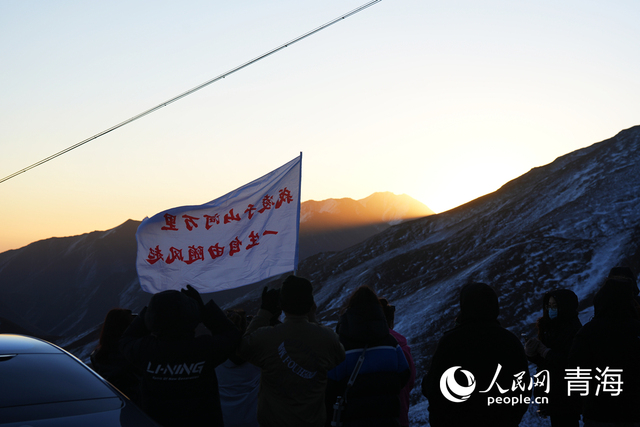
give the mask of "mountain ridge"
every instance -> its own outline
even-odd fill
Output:
[[[355,200],[350,198],[330,199],[318,202],[313,200],[302,203],[301,210],[299,258],[304,259],[319,252],[343,250],[370,237],[395,224],[418,217],[435,214],[427,206],[405,194],[398,196],[389,192],[377,192],[363,199]]]
[[[590,276],[591,282],[587,287],[580,287],[583,305],[588,306],[598,280],[604,278],[613,264],[622,263],[631,266],[636,272],[640,266],[640,251],[637,242],[640,235],[640,198],[634,194],[635,184],[640,184],[640,172],[637,165],[629,159],[615,171],[626,170],[633,183],[627,182],[621,195],[619,179],[602,182],[608,175],[601,172],[608,164],[620,158],[617,154],[609,161],[602,162],[612,145],[618,145],[618,152],[622,151],[621,142],[626,139],[637,159],[640,145],[640,127],[633,127],[610,139],[586,148],[584,152],[559,158],[559,163],[549,166],[558,185],[544,187],[549,194],[544,201],[529,195],[536,194],[535,188],[549,182],[549,175],[536,176],[543,167],[514,180],[496,191],[447,212],[398,225],[371,238],[352,250],[347,250],[340,254],[321,254],[304,261],[300,269],[322,285],[351,269],[364,270],[363,264],[370,262],[377,265],[367,274],[376,276],[374,283],[385,277],[375,270],[385,270],[376,259],[380,257],[392,258],[396,265],[393,270],[398,282],[406,285],[418,281],[429,287],[439,280],[445,280],[449,274],[442,271],[444,255],[450,255],[449,262],[455,261],[455,270],[465,270],[471,279],[500,283],[477,266],[491,264],[492,260],[511,255],[505,252],[527,247],[527,257],[541,257],[545,250],[534,250],[546,239],[554,244],[578,251],[572,254],[587,265],[599,252],[601,257],[593,268],[583,273],[580,269],[566,270],[584,281]],[[604,205],[586,190],[596,191],[596,186],[599,194],[613,196],[620,210],[599,211]],[[548,280],[545,288],[562,285],[561,280],[551,280],[551,266],[539,262],[539,281]],[[582,257],[580,250],[596,238],[605,238],[604,242],[598,245]],[[606,239],[606,232],[615,232],[617,247],[611,248]],[[476,248],[487,247],[487,253],[467,262]],[[456,253],[447,250],[446,246],[455,246]],[[402,248],[408,249],[394,257],[395,252]],[[525,264],[529,261],[523,257],[517,261]],[[602,163],[597,168],[595,158]],[[590,179],[583,179],[588,171]],[[458,280],[458,287],[465,283]],[[504,242],[497,247],[495,242]]]
[[[94,231],[76,236],[58,237],[34,242],[20,249],[0,253],[0,316],[38,336],[57,339],[66,342],[101,324],[109,308],[126,306],[136,309],[142,308],[151,297],[140,289],[135,265],[137,246],[135,234],[140,221],[130,219],[116,227],[103,231]],[[364,224],[361,228],[348,224],[340,224],[341,217],[326,213],[333,223],[313,225],[313,221],[308,221],[301,228],[302,235],[310,224],[315,233],[330,233],[334,228],[339,226],[341,233],[339,245],[351,246],[372,235],[376,230],[370,218],[382,218],[383,212],[364,212],[358,222]],[[304,234],[300,239],[301,253],[315,253],[320,250]],[[329,239],[325,251],[342,249],[336,242]],[[390,204],[393,194],[388,193],[383,198]],[[219,295],[223,300],[228,297]]]
[[[459,289],[465,284],[474,281],[490,284],[500,297],[500,323],[516,334],[532,334],[542,310],[542,295],[549,290],[561,287],[573,290],[579,297],[580,318],[584,324],[593,314],[593,296],[613,266],[626,265],[636,272],[640,271],[640,180],[640,125],[619,132],[613,137],[559,157],[549,164],[535,168],[488,194],[445,212],[392,225],[358,243],[339,251],[316,253],[302,260],[297,273],[312,280],[320,321],[334,327],[339,314],[351,292],[360,285],[368,285],[396,306],[396,330],[408,338],[417,368],[418,382],[426,372],[436,345],[443,332],[452,327],[458,312]],[[245,288],[220,304],[225,308],[242,307],[250,313],[258,307],[262,285],[279,286],[281,279]],[[411,425],[426,425],[428,414],[418,386],[412,393]],[[532,406],[521,426],[541,425]],[[6,298],[2,285],[4,259],[0,253],[0,302]],[[134,280],[123,289],[132,292],[136,284]],[[121,292],[121,302],[131,301]]]

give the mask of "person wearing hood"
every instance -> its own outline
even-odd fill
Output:
[[[617,426],[640,426],[640,363],[640,324],[633,299],[634,293],[628,282],[614,277],[608,279],[594,297],[594,317],[579,330],[573,342],[569,355],[569,369],[580,369],[583,377],[587,377],[586,389],[580,392],[568,388],[567,392],[581,400],[584,427]]]
[[[339,396],[344,397],[346,402],[339,419],[344,427],[358,426],[400,426],[400,393],[410,377],[410,369],[402,349],[395,338],[391,335],[382,306],[375,292],[367,286],[360,286],[351,296],[337,326],[337,332],[346,352],[346,360],[328,373],[328,381],[326,397],[327,417],[327,426],[331,424],[335,414],[333,407]],[[364,358],[357,376],[345,395],[348,382],[360,358],[364,353]]]
[[[120,340],[120,347],[123,354],[142,374],[140,407],[159,424],[166,427],[199,426],[223,426],[223,422],[215,368],[233,354],[240,343],[241,333],[212,300],[205,305],[198,291],[188,285],[186,291],[168,290],[153,295],[148,306],[144,308],[127,329]],[[201,321],[211,333],[197,336],[194,330]]]
[[[540,414],[550,417],[552,427],[578,427],[580,418],[579,409],[573,406],[571,400],[567,395],[567,387],[565,377],[569,353],[574,337],[582,326],[578,316],[578,296],[569,289],[558,289],[546,293],[543,298],[543,316],[537,320],[537,336],[528,340],[525,344],[525,351],[529,360],[537,365],[538,373],[547,370],[554,385],[549,389],[549,393],[545,393],[536,389],[536,397],[548,397],[548,404],[540,404]]]
[[[429,401],[429,422],[432,427],[456,427],[463,426],[486,427],[517,427],[528,407],[526,399],[530,393],[526,388],[529,384],[528,363],[522,344],[515,335],[501,326],[498,321],[499,309],[498,297],[491,287],[482,283],[471,283],[462,287],[460,294],[460,311],[454,328],[446,332],[439,341],[427,373],[422,382],[422,393]]]

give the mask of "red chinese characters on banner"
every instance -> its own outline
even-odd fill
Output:
[[[213,225],[214,224],[220,224],[220,217],[218,213],[217,212],[214,216],[208,215],[203,215],[206,219],[206,221],[205,227],[208,231]]]
[[[168,264],[172,264],[175,260],[184,261],[182,253],[182,249],[178,249],[174,247],[170,247],[170,254],[168,258],[164,261]]]
[[[204,255],[204,248],[201,246],[189,246],[188,255],[189,253],[189,259],[184,263],[189,264],[189,265],[198,260],[202,260],[203,261],[205,260]]]
[[[242,243],[237,236],[231,243],[230,241],[230,246],[229,255],[232,256],[236,253],[240,252],[240,247],[242,244]]]
[[[184,220],[186,226],[189,231],[192,231],[193,229],[198,227],[198,224],[195,222],[201,218],[191,216],[186,214],[181,217],[185,219]]]
[[[275,205],[275,208],[278,209],[281,207],[282,203],[286,202],[288,204],[292,202],[293,198],[290,191],[285,187],[284,189],[279,190],[279,198]]]
[[[150,264],[154,264],[158,261],[160,260],[164,260],[162,253],[158,245],[154,248],[150,248],[150,252],[148,257],[147,260]]]
[[[163,230],[167,230],[178,231],[178,229],[176,226],[176,216],[168,213],[164,215],[166,225],[161,228]]]
[[[218,243],[214,245],[209,247],[208,251],[211,257],[211,259],[215,259],[220,257],[225,254],[224,253],[224,248],[226,247],[220,247]]]
[[[260,237],[259,233],[254,233],[256,232],[252,231],[249,236],[250,242],[251,242],[246,248],[247,250],[252,248],[260,244],[258,241]],[[262,235],[264,236],[267,235],[277,235],[278,233],[277,231],[273,231],[265,230]]]
[[[171,264],[176,261],[181,261],[189,265],[197,261],[205,261],[205,257],[204,246],[188,246],[188,259],[185,261],[182,250],[174,247],[170,247],[168,256],[165,261],[160,247],[150,248],[149,254],[146,260],[151,265],[155,264],[159,261],[163,261],[167,264]],[[207,252],[212,260],[222,257],[224,254],[225,246],[221,246],[217,243],[208,248]],[[242,242],[237,235],[234,240],[229,243],[229,250],[228,255],[231,256],[242,251]],[[260,244],[259,240],[261,237],[259,233],[252,231],[248,237],[250,242],[244,249],[249,250]],[[261,236],[277,235],[279,231],[268,230],[264,230]]]
[[[262,202],[262,208],[257,212],[262,213],[266,210],[270,210],[273,205],[273,196],[272,196],[267,195],[263,197]]]
[[[228,214],[225,214],[224,219],[224,224],[227,224],[232,221],[241,221],[239,213],[234,215],[233,208],[230,210]]]
[[[278,191],[278,198],[274,204],[274,196],[268,194],[262,197],[261,202],[261,208],[259,209],[253,204],[249,204],[243,212],[250,221],[257,213],[262,214],[266,211],[280,208],[285,204],[290,204],[293,200],[293,196],[288,188],[284,187]],[[165,231],[179,231],[176,215],[164,214],[165,225],[160,228]],[[202,215],[205,219],[205,229],[209,230],[215,225],[219,225],[221,221],[221,216],[219,212],[212,215]],[[184,224],[188,231],[192,231],[199,226],[197,221],[201,218],[184,214],[182,217],[184,220]],[[228,213],[224,214],[223,219],[223,224],[241,221],[242,219],[239,213],[234,213],[234,208],[231,208]]]
[[[254,212],[258,209],[256,208],[255,208],[253,204],[249,204],[247,208],[244,212],[244,213],[248,213],[248,219],[250,220],[253,218],[254,214]]]
[[[248,245],[247,245],[246,249],[250,249],[258,245],[260,245],[259,244],[258,240],[260,236],[256,233],[253,231],[252,231],[249,236],[249,239],[251,243]]]
[[[274,195],[264,195],[260,201],[260,209],[253,204],[249,204],[243,212],[243,217],[232,208],[226,214],[217,213],[201,215],[204,219],[204,228],[208,230],[221,224],[227,224],[240,221],[244,218],[250,220],[256,215],[261,214],[269,210],[281,208],[285,204],[290,204],[293,200],[293,196],[288,188],[284,187],[278,191],[278,197],[274,204]],[[216,243],[205,250],[204,246],[188,246],[184,256],[182,248],[170,247],[166,258],[160,247],[156,246],[149,249],[149,254],[146,260],[149,264],[153,265],[163,260],[166,264],[171,264],[178,260],[189,265],[199,261],[205,261],[206,252],[213,261],[224,256],[226,247]],[[248,242],[243,250],[249,250],[259,245],[263,236],[272,235],[278,235],[277,231],[265,230],[260,237],[259,232],[253,231],[247,236]],[[165,224],[160,229],[164,231],[180,231],[176,215],[164,213]],[[187,231],[193,231],[199,227],[200,217],[185,214],[181,216]],[[234,240],[228,243],[228,250],[227,255],[232,256],[242,250],[243,243],[237,235]]]

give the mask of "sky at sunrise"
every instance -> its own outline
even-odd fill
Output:
[[[570,152],[608,138],[640,122],[640,1],[478,1],[384,0],[164,108],[25,173],[0,184],[0,252],[21,247],[38,240],[110,229],[130,219],[140,220],[168,208],[205,203],[263,175],[302,154],[302,201],[349,197],[358,200],[380,190],[409,195],[440,213],[497,189],[504,183]],[[0,179],[168,100],[366,3],[350,0],[140,1],[2,0],[0,10]]]

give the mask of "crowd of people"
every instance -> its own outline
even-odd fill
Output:
[[[161,426],[291,427],[358,426],[408,426],[409,395],[414,386],[415,369],[406,338],[394,331],[395,307],[367,286],[358,287],[349,300],[335,330],[318,323],[315,318],[316,307],[312,284],[306,279],[291,275],[276,289],[264,289],[259,311],[251,318],[242,310],[221,310],[212,299],[206,305],[198,292],[190,286],[180,291],[170,290],[153,295],[148,305],[136,316],[126,309],[113,309],[106,316],[98,346],[91,356],[93,368],[136,403]],[[207,328],[208,333],[199,333],[195,330],[200,323]]]
[[[368,286],[360,286],[351,294],[340,314],[335,330],[317,323],[312,284],[305,278],[291,275],[276,289],[263,288],[260,310],[252,317],[240,309],[223,311],[212,299],[207,304],[193,287],[156,293],[139,315],[117,307],[106,315],[98,346],[91,355],[92,368],[131,399],[161,426],[293,427],[358,426],[408,427],[411,392],[416,384],[416,369],[407,339],[395,330],[395,307]],[[498,322],[499,304],[497,293],[485,283],[469,283],[460,291],[460,310],[453,328],[442,335],[420,387],[427,400],[431,426],[518,426],[534,398],[540,416],[549,419],[552,427],[578,427],[581,416],[586,427],[640,426],[640,306],[635,275],[627,268],[614,268],[594,299],[594,317],[583,326],[578,317],[579,303],[577,295],[569,289],[555,289],[542,296],[542,314],[536,325],[536,334],[522,341]],[[570,381],[577,378],[588,381],[580,387]],[[206,334],[196,330],[204,324]],[[537,370],[530,377],[529,365]],[[575,375],[590,372],[589,377]]]
[[[538,406],[538,415],[549,420],[551,427],[579,427],[581,417],[585,427],[640,427],[640,308],[636,275],[627,267],[615,267],[594,296],[594,316],[583,326],[579,318],[579,299],[572,290],[558,289],[545,293],[542,299],[543,311],[536,324],[536,334],[521,341],[498,322],[499,306],[497,294],[490,286],[480,283],[465,284],[460,293],[460,310],[455,327],[444,333],[438,344],[429,369],[422,382],[422,393],[429,401],[429,420],[432,427],[477,426],[484,427],[517,427],[532,402]],[[536,373],[530,376],[529,363],[535,365]],[[459,377],[453,376],[459,370]]]

